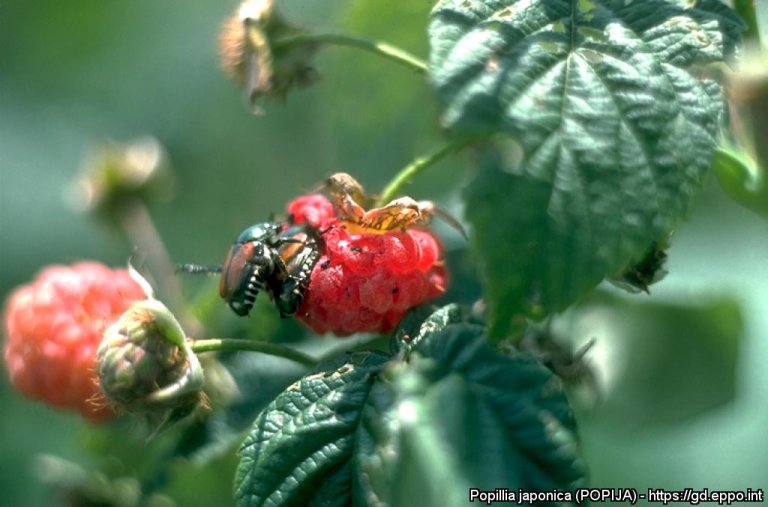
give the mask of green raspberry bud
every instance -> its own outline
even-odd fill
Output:
[[[206,403],[202,389],[204,381],[203,371],[196,356],[191,350],[181,326],[171,312],[160,301],[149,299],[134,303],[116,322],[106,330],[98,350],[97,371],[102,390],[118,410],[147,416],[151,422],[159,421],[161,427],[184,418]]]

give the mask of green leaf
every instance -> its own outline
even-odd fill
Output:
[[[307,370],[304,366],[273,356],[261,354],[225,354],[220,359],[231,374],[233,382],[239,387],[239,393],[231,403],[212,411],[209,415],[186,428],[174,451],[175,455],[187,458],[199,466],[217,458],[222,454],[234,451],[242,440],[244,433],[250,426],[257,415],[279,394],[289,385],[301,377]],[[210,373],[210,364],[206,368],[207,382],[211,382]],[[258,386],[257,390],[247,386]]]
[[[639,152],[651,137],[680,128],[673,123],[678,121],[690,127],[696,117],[706,120],[704,131],[713,121],[711,114],[719,105],[698,100],[719,93],[716,84],[687,72],[694,66],[717,62],[733,50],[743,25],[739,17],[718,0],[650,0],[627,2],[604,0],[442,0],[434,7],[429,32],[431,45],[430,72],[435,87],[446,105],[443,120],[446,126],[463,132],[504,130],[518,136],[532,159],[539,148],[549,153],[560,142],[568,142],[567,150],[574,156],[600,149],[607,151],[622,137],[627,137]],[[546,162],[548,153],[540,153],[538,163]],[[548,173],[546,166],[529,169]],[[589,144],[604,137],[603,143]],[[580,144],[578,136],[587,136]]]
[[[410,323],[420,339],[414,342],[406,361],[394,360],[385,363],[382,355],[354,354],[346,364],[335,363],[325,372],[312,373],[285,391],[258,417],[241,450],[241,460],[236,479],[236,496],[240,506],[277,505],[411,505],[415,497],[422,506],[465,506],[469,487],[572,491],[584,476],[577,453],[574,418],[558,378],[529,355],[515,353],[511,357],[499,354],[487,344],[480,325],[455,322],[459,310],[450,305],[433,313],[420,325]]]
[[[505,158],[483,156],[483,169],[467,191],[467,217],[474,227],[474,240],[488,294],[492,337],[505,336],[515,315],[532,314],[540,307],[546,312],[564,308],[607,275],[614,275],[674,227],[709,169],[723,104],[719,85],[704,75],[700,68],[723,59],[735,46],[742,24],[738,17],[717,0],[679,1],[650,0],[627,2],[603,0],[442,0],[433,10],[430,28],[431,47],[430,70],[434,85],[445,106],[442,123],[458,135],[504,132],[516,143]]]
[[[343,481],[346,465],[352,455],[360,412],[378,372],[386,359],[384,355],[372,353],[357,353],[350,356],[347,363],[340,361],[326,367],[328,371],[318,371],[303,378],[280,394],[257,418],[240,451],[241,459],[235,479],[235,495],[239,506],[282,505],[307,505],[313,497],[319,504],[318,494],[331,505],[344,505],[332,499],[349,497],[349,481]]]
[[[469,324],[449,324],[441,330],[422,339],[412,352],[409,363],[395,365],[386,371],[386,381],[375,383],[361,421],[357,459],[360,467],[359,486],[368,504],[409,505],[416,497],[421,505],[447,506],[466,505],[469,487],[491,490],[501,486],[514,490],[572,490],[583,475],[576,452],[574,419],[558,378],[528,355],[502,356],[487,345],[480,326]]]
[[[395,334],[395,339],[399,347],[408,352],[418,345],[422,340],[442,331],[448,324],[462,322],[462,313],[460,307],[455,304],[449,304],[430,313],[429,309],[424,307],[420,307],[408,313],[401,323]]]

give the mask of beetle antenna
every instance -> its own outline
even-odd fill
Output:
[[[191,264],[178,264],[175,270],[176,273],[205,274],[214,274],[221,273],[222,269],[222,265],[205,265]]]

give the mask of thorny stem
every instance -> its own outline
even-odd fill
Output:
[[[465,138],[446,145],[424,156],[419,157],[415,159],[409,164],[398,172],[384,189],[376,202],[376,206],[382,206],[390,201],[399,194],[403,186],[410,182],[417,175],[427,168],[435,164],[444,158],[459,151],[470,143],[474,141],[474,139]]]
[[[191,350],[197,353],[216,351],[251,351],[258,352],[291,360],[309,367],[315,366],[318,361],[312,357],[308,355],[291,348],[268,342],[253,340],[211,338],[211,339],[196,340],[191,342]]]
[[[733,4],[734,8],[741,18],[745,21],[747,28],[743,35],[743,39],[754,43],[758,45],[760,44],[760,37],[756,9],[756,0],[734,0]]]
[[[341,34],[325,33],[310,34],[312,33],[279,38],[273,44],[274,49],[286,49],[295,46],[317,43],[357,48],[380,56],[408,67],[415,71],[423,74],[427,73],[427,64],[420,58],[399,48],[384,42],[369,40]]]

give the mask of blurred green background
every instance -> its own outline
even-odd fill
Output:
[[[72,185],[87,157],[105,138],[127,141],[143,135],[155,135],[167,150],[177,177],[175,199],[151,210],[175,262],[218,263],[235,235],[246,226],[281,211],[287,199],[311,188],[335,170],[349,171],[374,191],[414,157],[439,145],[438,109],[424,80],[410,70],[349,49],[326,49],[315,62],[322,79],[312,88],[290,94],[285,104],[266,104],[266,117],[249,114],[242,94],[219,71],[216,40],[222,22],[234,9],[235,3],[187,0],[113,2],[40,0],[34,3],[5,2],[0,10],[0,265],[0,298],[46,265],[92,259],[123,266],[133,247],[77,209]],[[599,340],[588,356],[605,391],[599,408],[580,408],[584,451],[594,486],[735,489],[768,487],[768,311],[768,225],[732,203],[711,184],[673,238],[667,277],[648,295],[633,296],[632,301],[657,305],[628,311],[626,298],[588,305],[570,321],[574,341]],[[18,398],[3,375],[0,385],[0,505],[50,505],[50,493],[34,478],[34,457],[40,453],[56,454],[86,465],[93,459],[79,444],[89,429],[76,418]],[[290,20],[316,30],[344,31],[387,40],[426,57],[426,17],[432,3],[421,0],[368,0],[364,2],[285,0],[279,4]],[[231,491],[231,468],[216,465],[200,469],[181,465],[167,492],[183,506],[218,505]],[[407,190],[415,197],[435,199],[452,210],[466,172],[460,159],[433,167]],[[669,305],[700,305],[692,312],[669,310]],[[644,318],[623,318],[629,311]]]

